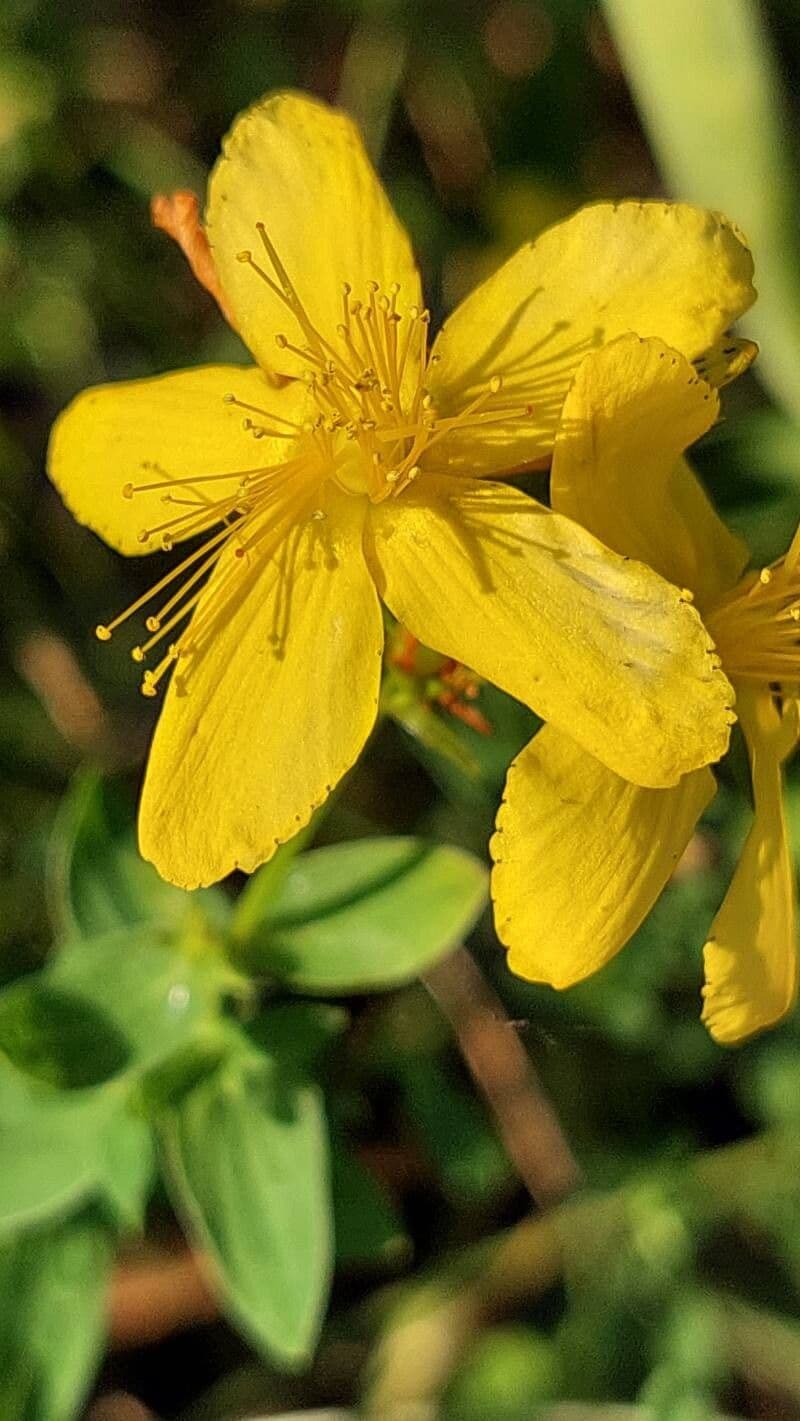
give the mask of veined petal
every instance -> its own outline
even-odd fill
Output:
[[[545,725],[511,765],[491,849],[493,859],[492,888],[498,937],[509,948],[509,968],[523,978],[565,989],[598,970],[625,945],[655,903],[689,841],[698,819],[715,794],[715,779],[707,767],[687,775],[672,789],[643,789],[622,779],[552,726]]]
[[[626,335],[588,356],[581,364],[565,400],[555,444],[551,477],[551,506],[583,525],[614,550],[646,562],[670,580],[693,591],[701,608],[735,584],[748,560],[747,548],[723,525],[681,453],[711,427],[720,411],[717,393],[697,375],[685,357],[658,340]]]
[[[740,690],[736,703],[750,754],[755,809],[753,821],[732,880],[704,948],[705,987],[702,1018],[714,1039],[723,1044],[734,1044],[780,1021],[794,1005],[797,992],[797,937],[795,877],[784,811],[782,765],[799,741],[796,703],[779,711],[769,693]]]
[[[121,553],[141,555],[161,548],[158,535],[142,542],[140,534],[187,514],[186,523],[175,526],[173,541],[191,534],[191,508],[164,502],[165,492],[182,499],[216,501],[236,493],[236,475],[284,462],[292,457],[298,422],[307,406],[307,390],[295,382],[278,390],[268,384],[258,367],[206,366],[147,379],[94,387],[79,395],[62,413],[53,427],[48,454],[48,472],[73,515]],[[242,427],[244,417],[278,432],[258,438]],[[266,413],[246,411],[225,399],[229,395]],[[125,496],[140,485],[158,486]]]
[[[393,282],[399,283],[398,309],[421,304],[420,282],[408,239],[393,211],[367,155],[358,128],[348,116],[298,92],[270,94],[239,115],[228,135],[210,180],[206,223],[219,279],[239,331],[262,366],[297,374],[300,365],[289,349],[278,350],[274,338],[282,333],[301,348],[308,343],[308,333],[294,312],[239,254],[248,250],[272,281],[282,286],[256,224],[262,224],[310,323],[328,341],[336,341],[337,325],[342,322],[343,282],[351,285],[354,298],[364,302],[368,297],[367,282],[378,282],[385,293]]]
[[[380,606],[362,552],[363,503],[328,487],[317,497],[327,517],[299,522],[269,558],[253,554],[253,564],[235,584],[199,641],[196,653],[178,662],[154,737],[141,802],[139,829],[141,851],[168,880],[188,888],[213,883],[237,867],[251,872],[303,826],[357,757],[374,723],[379,689],[383,635]],[[220,578],[231,572],[232,556],[209,583],[208,603],[199,605],[190,632],[220,595]]]
[[[391,611],[425,644],[466,664],[566,731],[623,777],[652,786],[675,784],[683,773],[719,758],[727,746],[733,692],[709,653],[712,645],[697,615],[676,590],[648,568],[607,550],[583,529],[512,488],[487,482],[424,475],[408,493],[370,509],[371,549],[379,590]]]
[[[752,258],[736,230],[720,215],[687,205],[654,202],[589,205],[521,249],[463,302],[445,323],[434,349],[439,359],[428,380],[434,400],[442,415],[455,414],[476,397],[493,376],[501,376],[508,406],[533,406],[530,418],[487,425],[481,433],[455,431],[439,448],[441,462],[448,455],[451,467],[475,474],[535,465],[549,458],[564,397],[579,363],[587,353],[626,332],[659,337],[691,359],[702,354],[754,300]]]

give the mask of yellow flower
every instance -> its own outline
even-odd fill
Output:
[[[626,336],[585,359],[566,400],[552,465],[552,506],[578,521],[619,552],[641,559],[694,594],[737,694],[737,709],[750,757],[754,803],[753,821],[731,884],[706,941],[703,1019],[715,1040],[730,1044],[774,1023],[790,1009],[795,999],[797,970],[794,874],[782,801],[782,765],[798,743],[800,679],[800,532],[776,566],[743,576],[749,553],[718,518],[681,453],[710,427],[717,415],[717,398],[679,354],[657,341]],[[520,976],[564,989],[601,968],[631,937],[668,881],[717,785],[709,768],[698,769],[669,789],[643,789],[612,772],[555,726],[545,726],[511,767],[492,845],[494,895],[499,936],[510,950],[509,965]]]
[[[718,341],[727,326],[753,299],[750,255],[726,221],[698,209],[654,203],[591,206],[519,252],[450,317],[430,351],[420,281],[409,246],[348,117],[300,95],[278,93],[237,119],[210,181],[206,226],[221,296],[258,364],[252,367],[208,367],[87,391],[60,417],[52,435],[49,470],[72,512],[121,552],[134,555],[199,536],[204,539],[151,593],[97,632],[106,639],[126,617],[152,606],[135,660],[154,659],[141,687],[148,696],[174,670],[149,757],[140,813],[140,847],[167,878],[188,887],[211,882],[238,866],[250,872],[296,832],[358,756],[376,716],[383,636],[380,600],[425,644],[466,664],[571,733],[621,774],[650,785],[666,785],[724,753],[729,733],[731,688],[708,656],[709,640],[695,611],[658,575],[605,550],[592,535],[492,477],[548,460],[564,393],[585,352],[624,331],[658,332],[693,359],[708,351],[721,379],[731,371]]]

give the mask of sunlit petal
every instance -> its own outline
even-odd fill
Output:
[[[795,878],[783,802],[783,763],[798,743],[797,703],[779,709],[769,693],[740,690],[736,703],[750,754],[755,811],[753,821],[729,888],[713,924],[704,951],[705,976],[703,1018],[712,1036],[723,1044],[734,1044],[781,1020],[793,1006],[797,995],[797,934]]]
[[[498,935],[509,950],[509,968],[521,977],[564,989],[597,971],[626,944],[650,910],[669,879],[715,789],[714,777],[707,768],[685,775],[676,787],[662,790],[644,789],[622,779],[552,726],[545,726],[511,765],[491,847],[493,860],[492,889]]]
[[[383,637],[380,607],[361,550],[363,504],[329,488],[322,498],[326,518],[300,521],[266,559],[256,550],[240,573],[231,554],[216,574],[190,628],[197,650],[179,661],[154,736],[141,803],[140,842],[142,853],[170,880],[186,888],[211,883],[237,868],[251,872],[302,827],[357,757],[375,721]],[[222,580],[232,576],[229,591]]]
[[[648,568],[609,552],[584,530],[507,485],[425,476],[413,490],[371,510],[372,553],[379,589],[391,611],[425,644],[466,664],[555,723],[624,777],[653,786],[674,785],[683,773],[719,758],[727,746],[733,692],[709,653],[710,641],[697,615],[676,590]]]
[[[531,404],[528,420],[488,425],[479,442],[456,430],[439,453],[440,461],[473,474],[534,465],[549,458],[564,397],[581,359],[592,350],[626,332],[659,337],[691,359],[703,354],[754,300],[752,258],[736,230],[721,216],[687,205],[656,202],[589,205],[520,250],[463,302],[446,322],[433,348],[438,359],[429,381],[436,404],[447,415],[472,401],[492,376],[502,377],[504,397],[512,409]]]
[[[48,455],[48,472],[72,513],[119,551],[128,555],[149,553],[161,547],[160,537],[151,531],[171,524],[173,543],[194,532],[192,504],[234,498],[241,474],[290,459],[307,404],[307,393],[296,381],[278,390],[268,384],[258,367],[208,366],[152,378],[91,388],[77,397],[60,416],[53,428]],[[230,402],[229,395],[253,409]],[[271,432],[254,437],[261,428]],[[243,428],[246,419],[256,428]]]
[[[679,353],[657,340],[626,335],[584,359],[565,401],[555,445],[551,478],[551,506],[577,521],[618,552],[645,561],[677,585],[691,589],[702,608],[737,581],[748,560],[747,548],[722,523],[681,454],[710,428],[719,414],[718,396]]]
[[[353,297],[366,302],[368,281],[377,282],[385,293],[395,281],[400,286],[399,309],[422,305],[419,278],[406,234],[394,214],[365,151],[358,128],[347,115],[307,96],[292,92],[268,95],[238,117],[223,144],[223,152],[210,179],[206,224],[220,282],[240,333],[261,365],[295,374],[300,367],[289,349],[277,349],[275,337],[284,333],[292,343],[304,348],[309,340],[308,323],[329,342],[336,340],[337,325],[342,322],[343,282],[351,284]],[[249,251],[269,281],[238,257]],[[267,243],[277,255],[289,284],[274,267]]]

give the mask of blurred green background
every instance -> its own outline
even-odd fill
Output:
[[[4,0],[0,12],[0,388],[0,540],[3,643],[0,667],[0,981],[12,985],[43,966],[53,944],[53,859],[73,777],[91,766],[114,779],[116,811],[129,826],[153,715],[124,647],[98,645],[91,632],[152,581],[153,566],[128,565],[73,522],[43,475],[48,426],[65,401],[89,383],[247,357],[175,247],[149,224],[150,195],[184,186],[203,192],[206,174],[234,114],[269,88],[292,85],[345,104],[356,116],[418,254],[435,324],[513,248],[588,200],[664,193],[723,208],[752,238],[761,300],[746,329],[763,345],[757,370],[726,392],[724,420],[697,449],[697,465],[720,507],[763,562],[781,552],[795,528],[800,460],[800,169],[792,143],[800,115],[800,7],[795,0],[647,3],[643,0],[364,0],[213,0],[194,6],[174,0]],[[198,1284],[161,1187],[146,1195],[146,1230],[130,1225],[112,1296],[112,1344],[83,1411],[8,1401],[7,1421],[90,1414],[92,1421],[296,1415],[455,1421],[605,1418],[800,1417],[800,1025],[796,1019],[734,1053],[714,1046],[699,1023],[702,943],[747,826],[748,785],[733,759],[722,791],[658,907],[632,945],[596,979],[562,996],[509,978],[486,913],[470,939],[491,1023],[477,1076],[512,1074],[519,1101],[499,1094],[487,1109],[470,1073],[470,1042],[446,978],[344,1003],[351,1015],[323,1070],[330,1112],[379,1191],[384,1214],[344,1181],[335,1288],[314,1362],[288,1375],[239,1339]],[[532,719],[510,700],[485,689],[479,703],[495,730],[486,740],[424,703],[424,686],[400,685],[395,706],[319,829],[318,844],[389,833],[420,835],[483,855],[508,761],[530,734]],[[34,1229],[0,1278],[0,1356],[12,1370],[34,1334],[57,1368],[69,1366],[52,1312],[31,1303],[19,1340],[18,1302],[53,1241]],[[520,1159],[527,1130],[548,1151],[536,1082],[518,1063],[517,1042],[528,1055],[586,1183],[571,1202],[537,1216]],[[68,1316],[86,1289],[62,1259],[57,1304]],[[790,774],[789,813],[800,852],[800,777]],[[0,1012],[0,1062],[13,1054]]]

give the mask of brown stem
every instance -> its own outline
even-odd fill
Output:
[[[462,947],[423,976],[424,983],[453,1028],[464,1060],[494,1115],[505,1150],[535,1203],[543,1210],[565,1199],[581,1182],[580,1170],[555,1114],[541,1088],[529,1058],[505,1012],[504,1007],[467,950]]]

